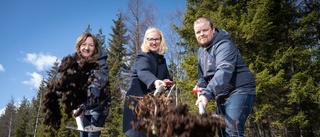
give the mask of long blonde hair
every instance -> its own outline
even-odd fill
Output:
[[[145,33],[143,42],[141,46],[141,48],[142,52],[146,53],[150,52],[149,45],[149,44],[147,40],[147,35],[152,32],[157,32],[159,33],[161,37],[160,36],[161,41],[159,49],[157,52],[157,53],[161,55],[165,54],[168,48],[167,47],[167,43],[166,45],[165,38],[163,36],[162,32],[157,28],[153,27],[151,27],[147,29]]]
[[[80,57],[81,57],[81,53],[80,48],[81,44],[85,42],[88,37],[91,37],[93,40],[95,48],[94,53],[92,57],[96,59],[98,59],[98,58],[100,55],[100,47],[98,43],[98,41],[95,36],[90,33],[87,32],[79,36],[76,42],[75,46],[77,55]]]

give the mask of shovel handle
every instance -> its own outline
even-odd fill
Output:
[[[204,114],[205,113],[205,109],[203,103],[201,102],[200,101],[198,105],[199,111],[200,114]],[[201,90],[193,89],[192,92],[196,94],[197,94],[197,95],[199,99],[199,95]]]
[[[205,113],[205,109],[203,103],[201,102],[199,102],[198,106],[199,104],[198,108],[199,106],[199,112],[200,114],[204,114]]]

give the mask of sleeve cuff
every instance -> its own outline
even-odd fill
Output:
[[[197,86],[204,88],[207,86],[203,83],[197,83]]]
[[[149,86],[146,88],[151,89],[155,89],[155,88],[154,82],[159,79],[155,79],[150,81],[153,81],[147,85]]]
[[[212,93],[204,89],[204,90],[201,91],[200,94],[201,95],[205,96],[208,101],[211,101],[209,100],[214,99]]]

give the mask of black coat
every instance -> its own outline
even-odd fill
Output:
[[[91,111],[95,111],[95,112],[103,115],[107,115],[108,113],[109,107],[111,103],[111,98],[110,94],[109,83],[107,59],[108,57],[106,53],[101,51],[100,56],[97,60],[99,64],[99,69],[95,70],[93,70],[93,74],[95,75],[94,83],[90,85],[89,84],[89,88],[87,92],[87,102],[83,104],[79,105],[86,108],[85,114],[87,115],[91,115]]]
[[[170,79],[170,77],[166,62],[166,61],[163,55],[160,55],[154,52],[150,52],[146,53],[141,52],[137,56],[135,60],[134,64],[131,70],[130,83],[130,85],[128,90],[126,94],[126,99],[124,104],[123,125],[123,133],[132,128],[131,124],[129,123],[133,120],[133,115],[132,111],[128,106],[128,96],[132,95],[135,96],[142,96],[153,91],[155,89],[153,84],[155,80],[159,80]],[[135,102],[134,107],[136,104]]]

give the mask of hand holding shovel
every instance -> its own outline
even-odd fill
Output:
[[[199,111],[200,114],[204,114],[205,113],[205,109],[203,103],[201,102],[200,101],[198,105]],[[199,94],[200,96],[201,89],[197,88],[199,89],[193,89],[192,92],[196,94],[197,94],[198,100],[199,98]]]

